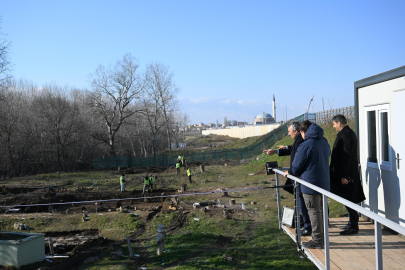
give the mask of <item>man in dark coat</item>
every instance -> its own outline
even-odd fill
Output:
[[[332,120],[333,126],[338,133],[333,146],[330,168],[331,192],[356,204],[365,200],[365,197],[361,183],[358,167],[357,144],[357,138],[355,133],[347,124],[347,120],[344,116],[339,114],[334,116]],[[346,226],[342,227],[343,231],[340,232],[341,235],[357,234],[359,229],[358,225],[359,217],[358,212],[346,206],[346,208],[349,213],[349,221]]]
[[[294,175],[292,171],[292,164],[297,150],[300,144],[304,141],[299,131],[300,127],[300,123],[297,121],[293,121],[288,127],[288,135],[294,140],[293,145],[288,146],[284,146],[280,145],[278,150],[272,149],[264,150],[263,152],[269,154],[267,155],[272,155],[276,153],[280,156],[285,156],[290,155],[290,166],[289,170],[285,172],[284,176],[287,176],[287,174]],[[308,236],[312,234],[312,230],[311,223],[305,203],[301,193],[300,200],[300,208],[304,223],[304,227],[301,230],[301,236]],[[291,194],[294,194],[292,185],[291,187],[284,187],[282,188]],[[291,179],[287,178],[285,185],[293,184]]]
[[[292,171],[296,176],[309,183],[317,186],[325,190],[330,191],[329,164],[330,148],[328,142],[323,138],[324,133],[323,129],[319,126],[307,120],[300,124],[300,132],[304,140],[304,142],[299,146],[292,165]],[[322,194],[304,185],[301,185],[301,189],[311,222],[312,228],[312,237],[311,241],[302,243],[302,246],[307,249],[316,248],[320,249],[324,247],[323,239]]]

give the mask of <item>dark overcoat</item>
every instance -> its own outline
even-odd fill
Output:
[[[288,173],[291,175],[293,175],[292,168],[292,164],[296,153],[299,146],[304,140],[301,135],[300,133],[294,138],[294,142],[293,145],[288,146],[287,149],[279,149],[278,151],[278,155],[281,156],[285,156],[290,155],[290,168],[288,169]],[[283,187],[283,189],[292,194],[293,194],[293,186],[288,186],[290,187]],[[293,184],[291,180],[292,179],[287,178],[285,185],[289,185]]]
[[[349,126],[345,126],[338,134],[333,146],[330,167],[330,182],[331,192],[354,203],[359,203],[365,200],[365,197],[362,186],[358,167],[357,146],[357,137],[354,131]],[[342,185],[341,178],[346,178],[350,183],[346,185]]]

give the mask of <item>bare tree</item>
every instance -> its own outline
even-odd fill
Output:
[[[153,63],[155,64],[150,64],[147,68],[146,76],[147,80],[147,91],[151,99],[154,104],[155,110],[155,116],[157,116],[158,112],[163,116],[163,122],[159,121],[165,126],[169,152],[171,153],[171,138],[173,121],[173,117],[178,109],[177,95],[179,90],[173,81],[173,73],[170,73],[168,67],[160,63]],[[157,121],[155,121],[155,132],[157,127]]]
[[[148,94],[144,98],[142,103],[143,107],[143,114],[145,115],[149,125],[151,133],[152,133],[152,152],[153,156],[156,156],[156,147],[157,137],[162,127],[164,127],[165,123],[163,119],[162,113],[162,109],[158,101],[158,96],[152,95],[157,93],[148,91],[150,89],[147,89]]]
[[[3,167],[2,171],[6,174],[11,171],[14,176],[20,176],[24,168],[24,163],[28,160],[31,149],[38,143],[37,136],[37,130],[34,117],[31,111],[30,100],[31,92],[34,86],[31,82],[8,80],[4,87],[4,99],[0,101],[0,150],[3,154],[0,160],[0,167]]]
[[[115,141],[117,133],[122,125],[126,120],[137,112],[134,106],[130,106],[133,101],[139,97],[143,90],[144,86],[144,80],[136,73],[139,66],[136,59],[129,54],[125,54],[122,60],[116,62],[115,67],[106,69],[103,65],[99,66],[94,74],[90,75],[90,81],[93,89],[92,96],[91,105],[102,119],[107,128],[107,138],[98,134],[93,134],[93,137],[108,144],[110,148],[110,156],[116,156]]]
[[[0,16],[0,99],[4,99],[5,98],[4,94],[4,90],[3,88],[6,82],[11,76],[9,72],[10,72],[11,63],[10,58],[10,51],[11,43],[3,36],[5,36],[1,31],[1,26],[2,20]]]
[[[58,163],[59,170],[65,171],[69,159],[69,155],[74,151],[71,151],[74,146],[80,142],[77,139],[80,135],[84,126],[82,119],[80,117],[79,104],[69,97],[71,90],[66,87],[62,88],[55,85],[48,85],[50,86],[45,86],[33,101],[34,107],[40,117],[41,127],[41,132],[47,139],[46,144],[50,146],[50,149],[54,149]]]
[[[179,147],[180,143],[181,142],[185,142],[184,135],[186,127],[189,123],[189,117],[187,114],[183,114],[179,112],[177,113],[176,113],[174,118],[177,120],[174,123],[176,131],[173,137],[175,141],[177,147]]]

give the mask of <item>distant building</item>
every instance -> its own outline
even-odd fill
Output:
[[[227,122],[227,126],[237,126],[238,125],[238,121],[234,120],[230,120]]]

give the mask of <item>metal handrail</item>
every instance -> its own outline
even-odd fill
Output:
[[[293,180],[302,185],[304,185],[322,194],[323,200],[323,205],[324,209],[327,209],[327,199],[331,198],[340,203],[345,205],[370,218],[374,220],[375,226],[375,235],[376,257],[376,269],[383,269],[382,242],[382,233],[381,224],[405,236],[405,228],[396,223],[381,216],[345,199],[330,192],[307,182],[303,180],[291,175],[286,176],[292,180]],[[330,269],[329,243],[328,220],[328,211],[323,211],[324,224],[325,246],[325,267],[321,268],[319,264],[317,264],[318,268],[323,269]],[[284,175],[284,172],[279,169],[290,169],[288,168],[276,168],[272,170],[276,173],[276,181],[278,182],[278,176],[277,174]],[[281,211],[279,200],[279,189],[277,189],[278,196],[277,194],[279,217],[279,225],[281,229],[281,215],[280,211]],[[297,222],[297,223],[299,227],[299,222]]]

